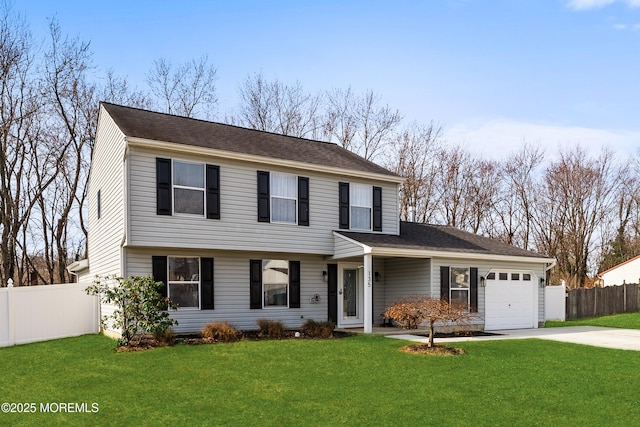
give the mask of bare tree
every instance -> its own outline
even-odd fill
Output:
[[[120,77],[115,74],[113,70],[107,71],[105,82],[100,90],[99,100],[100,100],[122,105],[145,109],[151,108],[151,102],[148,96],[140,90],[130,88],[129,84],[126,78]]]
[[[440,217],[442,222],[447,225],[463,229],[469,222],[471,210],[470,204],[467,202],[470,189],[472,184],[474,163],[470,153],[460,146],[454,146],[442,149],[438,155],[439,170],[438,168],[438,187],[440,191]]]
[[[604,149],[597,158],[590,158],[582,147],[577,146],[571,150],[560,152],[559,159],[551,163],[547,169],[544,178],[544,185],[537,211],[534,215],[538,247],[558,260],[558,276],[567,282],[569,287],[579,287],[584,284],[595,253],[594,238],[599,225],[605,220],[606,215],[615,205],[617,191],[620,184],[619,176],[615,167],[613,153]]]
[[[171,114],[208,119],[215,117],[218,102],[215,83],[217,78],[217,69],[209,63],[207,56],[203,56],[198,59],[194,59],[181,65],[175,66],[170,62],[162,58],[155,61],[147,76],[147,82],[161,110],[167,113]]]
[[[335,89],[327,94],[327,120],[324,129],[325,133],[330,140],[334,140],[345,148],[358,154],[368,160],[375,161],[386,149],[402,120],[402,116],[398,110],[394,110],[387,105],[380,105],[380,96],[370,90],[359,96],[353,94],[349,87],[347,90]]]
[[[239,90],[241,98],[238,116],[230,120],[249,128],[291,136],[317,139],[321,137],[322,117],[320,109],[322,99],[321,95],[313,95],[304,91],[300,83],[296,82],[290,86],[283,83],[276,79],[268,82],[261,73],[247,76]]]
[[[32,76],[34,72],[34,55],[31,35],[28,31],[24,19],[13,12],[7,3],[3,3],[0,9],[0,225],[1,229],[0,252],[1,261],[0,270],[0,286],[4,286],[9,278],[20,281],[22,271],[15,270],[23,264],[20,259],[25,253],[24,249],[19,248],[20,244],[28,239],[24,228],[29,220],[35,197],[50,181],[50,177],[37,188],[31,178],[36,166],[33,161],[34,157],[41,153],[34,152],[34,141],[37,137],[40,110],[39,95],[36,84]]]
[[[406,220],[413,220],[424,223],[432,221],[434,215],[438,207],[439,194],[436,187],[437,183],[437,154],[441,149],[442,144],[440,140],[442,127],[431,124],[424,126],[414,122],[407,127],[404,131],[397,135],[390,145],[390,156],[387,160],[387,167],[405,178],[400,195],[400,218]]]
[[[510,155],[503,161],[500,173],[501,179],[501,189],[498,202],[495,206],[494,216],[502,229],[494,236],[508,243],[526,249],[530,249],[534,198],[539,186],[536,174],[542,162],[544,154],[543,150],[530,144],[525,141],[518,151]]]
[[[70,279],[66,267],[70,259],[84,255],[87,229],[84,223],[83,207],[85,203],[90,156],[95,136],[95,126],[97,122],[97,104],[95,84],[88,81],[88,73],[91,68],[91,54],[88,43],[75,38],[64,37],[57,22],[53,21],[50,24],[50,45],[44,56],[45,60],[43,82],[43,90],[47,93],[48,119],[47,139],[55,146],[54,152],[60,153],[56,163],[58,173],[49,190],[41,195],[39,203],[41,208],[43,221],[43,237],[50,242],[46,256],[50,273],[55,272],[55,276],[49,279],[54,282],[65,283]],[[71,248],[77,249],[75,254],[69,253]]]

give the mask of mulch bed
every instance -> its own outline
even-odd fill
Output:
[[[176,344],[196,345],[209,344],[214,344],[223,342],[204,337],[200,334],[185,334],[183,335],[177,334],[171,341],[165,341],[157,340],[151,336],[143,336],[131,341],[129,345],[120,345],[114,350],[117,352],[129,352],[142,351],[158,347],[172,346]],[[333,331],[332,335],[328,337],[307,336],[304,334],[294,330],[285,330],[281,337],[277,338],[262,335],[259,331],[247,330],[249,331],[241,331],[237,341],[244,340],[256,341],[265,340],[302,339],[336,339],[343,338],[354,335],[353,333],[341,331]],[[298,337],[295,336],[296,332],[300,334]]]
[[[483,331],[458,331],[460,332],[445,333],[441,333],[437,332],[434,334],[434,338],[444,338],[465,337],[490,336],[496,336],[501,334],[492,333]],[[430,335],[427,333],[415,333],[413,335],[427,337]]]
[[[435,345],[432,347],[428,347],[428,344],[414,344],[402,348],[401,351],[408,353],[420,354],[437,355],[443,355],[448,356],[461,355],[466,354],[466,350],[459,348],[455,348],[443,346]]]

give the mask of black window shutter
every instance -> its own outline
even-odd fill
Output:
[[[303,226],[309,226],[309,178],[298,176],[298,225]]]
[[[341,182],[339,184],[339,229],[349,229],[349,223],[350,225],[349,216],[349,183]]]
[[[337,294],[338,271],[337,264],[328,264],[327,267],[328,277],[327,281],[328,287],[328,320],[332,321],[335,324],[337,324],[337,304],[338,292]]]
[[[163,297],[167,297],[167,256],[152,256],[152,273],[154,281],[158,282],[162,282],[164,284],[157,290]]]
[[[289,261],[289,308],[300,308],[300,282],[301,284],[300,275],[300,261]]]
[[[219,166],[206,164],[206,185],[207,219],[220,219],[220,170]]]
[[[250,309],[262,309],[262,260],[250,260]]]
[[[470,267],[470,312],[478,312],[478,268],[474,267]]]
[[[157,215],[172,215],[172,199],[171,188],[172,184],[171,179],[171,159],[160,158],[156,158],[156,168],[157,190]]]
[[[270,222],[270,192],[269,188],[270,184],[270,177],[268,171],[257,171],[257,183],[258,191],[257,189],[258,215],[258,222]]]
[[[382,231],[382,188],[374,186],[373,189],[373,231]]]
[[[214,310],[214,258],[200,258],[201,268],[201,309],[206,310]]]
[[[449,302],[450,277],[449,276],[449,266],[440,266],[440,281],[441,295],[441,299]]]

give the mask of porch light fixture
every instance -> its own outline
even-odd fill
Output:
[[[325,283],[328,279],[328,275],[327,271],[322,271],[322,276],[324,282],[325,280]]]
[[[381,276],[379,272],[375,272],[374,275],[375,282],[379,282],[381,278]]]
[[[545,280],[544,278],[540,278],[540,287],[544,287],[545,285]]]
[[[480,276],[480,283],[482,287],[485,287],[485,283],[486,279],[485,276]]]

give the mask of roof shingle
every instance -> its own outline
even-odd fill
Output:
[[[356,241],[372,247],[381,247],[395,249],[403,249],[476,254],[496,255],[538,258],[545,258],[545,256],[534,252],[521,249],[496,240],[460,230],[453,227],[405,222],[400,222],[400,235],[338,231],[338,233]]]
[[[239,153],[343,169],[347,172],[351,170],[390,176],[398,176],[388,170],[353,153],[333,143],[316,141],[238,127],[230,125],[171,115],[102,102],[101,104],[126,136],[139,138],[208,148]]]

